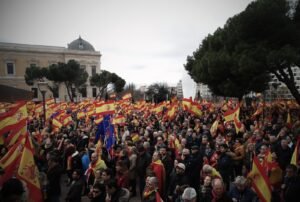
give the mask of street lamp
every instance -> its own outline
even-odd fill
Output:
[[[48,83],[44,81],[41,81],[37,83],[39,89],[42,95],[43,103],[43,126],[45,126],[46,116],[46,112],[45,99],[45,95],[48,89]]]

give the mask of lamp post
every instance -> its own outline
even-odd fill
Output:
[[[45,126],[46,116],[46,112],[45,99],[45,95],[47,91],[48,87],[48,83],[43,81],[39,81],[41,82],[37,82],[39,83],[37,84],[40,91],[42,95],[43,107],[43,126]]]

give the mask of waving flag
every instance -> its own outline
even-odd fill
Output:
[[[27,133],[25,143],[20,163],[18,170],[17,176],[25,182],[29,193],[28,194],[28,201],[31,202],[42,202],[43,200],[41,191],[40,187],[39,176],[39,172],[35,163],[33,155],[33,149],[32,144],[31,144],[29,135]]]
[[[28,118],[27,109],[26,103],[19,103],[18,105],[9,111],[5,113],[0,116],[0,135],[4,135],[3,134],[8,132],[14,128],[16,124],[17,124],[24,119],[26,119]]]
[[[291,161],[290,163],[296,165],[297,166],[298,165],[299,153],[300,138],[298,138],[294,151],[292,156]]]
[[[262,202],[270,202],[272,193],[271,192],[271,187],[269,179],[266,174],[257,157],[255,155],[253,159],[252,169],[250,173],[249,172],[249,177],[251,177],[253,181],[252,184],[259,198]]]

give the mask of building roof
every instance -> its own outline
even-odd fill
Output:
[[[80,35],[79,38],[73,41],[69,44],[68,45],[68,49],[74,50],[89,51],[95,51],[94,47],[88,42],[82,39]]]

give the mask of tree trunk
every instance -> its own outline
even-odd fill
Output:
[[[70,89],[70,85],[65,82],[65,85],[67,89],[67,92],[71,102],[73,102],[72,89]]]
[[[274,73],[278,80],[284,83],[290,91],[290,92],[296,100],[299,105],[300,105],[300,94],[296,87],[294,80],[293,72],[292,72],[290,68],[288,68],[288,74],[286,73],[281,69],[279,69],[277,73],[277,71],[272,71],[272,73]]]

